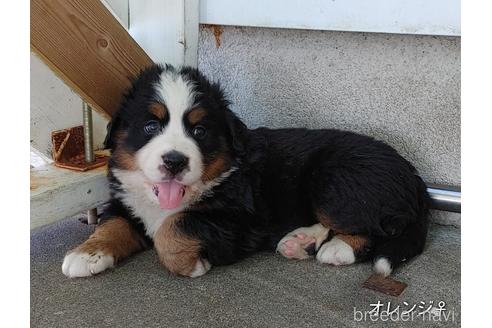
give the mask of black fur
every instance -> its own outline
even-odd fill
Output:
[[[215,137],[199,146],[205,158],[213,157],[216,152],[225,150],[233,156],[230,165],[238,168],[229,178],[213,189],[213,194],[188,207],[178,224],[181,231],[201,241],[201,254],[213,265],[230,264],[261,250],[274,250],[277,243],[285,234],[301,226],[309,226],[318,222],[316,212],[321,211],[331,218],[330,227],[335,231],[368,236],[371,244],[356,255],[359,260],[376,259],[382,256],[388,258],[394,267],[422,252],[426,237],[429,198],[424,184],[412,165],[389,146],[372,138],[349,132],[336,130],[281,129],[275,130],[264,128],[249,130],[229,109],[229,105],[218,84],[211,84],[196,69],[184,68],[180,72],[194,82],[201,95],[199,102],[210,114]],[[144,71],[134,82],[113,122],[107,144],[109,148],[115,148],[114,137],[116,131],[127,131],[129,135],[127,146],[136,151],[147,141],[137,131],[144,120],[136,108],[145,108],[154,98],[152,87],[163,70],[174,68],[155,66]],[[120,200],[113,198],[105,216],[125,216],[144,236],[144,231],[139,219],[131,215],[131,209],[125,207]],[[113,193],[118,190],[119,181],[110,173],[109,178]],[[109,167],[119,167],[113,158]]]

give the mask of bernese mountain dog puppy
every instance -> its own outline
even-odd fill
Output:
[[[306,259],[314,255],[321,264],[348,265],[358,261],[373,260],[375,272],[388,276],[397,266],[422,252],[427,235],[429,198],[425,185],[413,166],[388,145],[369,137],[345,131],[329,130],[247,128],[229,108],[229,103],[219,85],[209,82],[197,69],[155,65],[145,70],[134,80],[110,126],[106,142],[111,151],[108,176],[111,193],[111,199],[96,230],[89,239],[66,255],[61,269],[67,277],[84,277],[102,272],[135,253],[153,246],[163,266],[173,273],[190,277],[199,277],[215,266],[232,264],[256,252],[267,250],[276,251],[288,259]]]

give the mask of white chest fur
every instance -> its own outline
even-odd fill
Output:
[[[166,218],[182,210],[183,206],[170,210],[165,210],[160,208],[159,203],[152,191],[151,184],[147,182],[147,180],[141,171],[130,171],[114,169],[112,171],[115,176],[121,183],[120,188],[123,190],[114,196],[119,199],[131,210],[133,215],[140,218],[145,227],[147,235],[153,239],[155,233]]]

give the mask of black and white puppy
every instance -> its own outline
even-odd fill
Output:
[[[124,258],[153,245],[163,265],[173,273],[193,277],[203,275],[213,266],[230,264],[261,250],[276,250],[287,258],[304,259],[314,255],[319,262],[335,265],[347,265],[358,261],[373,260],[376,272],[387,275],[398,265],[422,252],[427,235],[429,198],[424,184],[412,165],[386,144],[368,137],[349,132],[334,130],[285,129],[275,130],[263,128],[249,130],[229,108],[229,104],[218,84],[210,83],[197,69],[155,65],[143,71],[134,81],[113,121],[106,144],[112,151],[108,175],[111,192],[111,200],[100,225],[89,239],[66,255],[62,267],[63,273],[69,277],[90,276],[112,267]]]

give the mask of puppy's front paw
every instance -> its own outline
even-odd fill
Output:
[[[85,252],[74,251],[67,254],[64,259],[62,266],[62,271],[67,277],[72,278],[81,277],[85,277],[97,274],[105,270],[114,266],[114,260],[113,256],[105,254],[101,251],[96,251],[89,254]]]
[[[196,262],[194,270],[189,274],[189,277],[194,278],[198,277],[203,275],[209,271],[211,267],[211,264],[205,259],[201,259]]]
[[[180,230],[176,224],[177,221],[181,219],[182,213],[177,215],[167,218],[155,234],[154,237],[154,245],[162,265],[172,273],[179,275],[193,278],[201,276],[208,272],[211,266],[208,261],[200,257],[201,249],[200,241],[192,237],[187,235]]]

